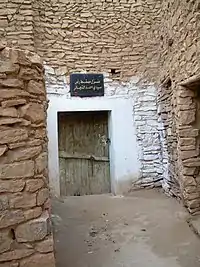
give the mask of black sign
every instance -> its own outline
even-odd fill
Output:
[[[70,90],[71,96],[84,97],[104,96],[104,79],[102,74],[71,74],[70,77]]]

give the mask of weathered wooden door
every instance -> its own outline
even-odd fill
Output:
[[[108,124],[108,112],[73,112],[71,113],[59,113],[58,118],[59,153],[60,175],[60,180],[61,196],[76,196],[83,195],[109,193],[110,191],[110,182],[109,159]]]

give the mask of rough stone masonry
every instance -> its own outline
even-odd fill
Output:
[[[0,267],[30,267],[45,266],[54,267],[53,240],[51,233],[51,223],[49,213],[49,197],[47,163],[46,111],[47,105],[43,74],[45,74],[39,57],[35,54],[7,48],[1,45],[0,48]]]
[[[157,116],[150,116],[159,122],[151,121],[156,134],[151,129],[150,139],[147,133],[143,139],[144,126],[138,124],[145,123],[148,116],[146,110],[142,121],[138,113],[135,122],[139,129],[137,135],[141,144],[142,160],[142,179],[147,182],[150,176],[149,167],[151,167],[151,176],[148,185],[154,186],[161,177],[163,181],[162,185],[167,193],[183,199],[185,204],[192,213],[200,211],[200,184],[199,177],[200,173],[199,162],[199,117],[198,112],[199,98],[196,93],[200,85],[190,90],[189,86],[185,87],[178,85],[183,81],[200,73],[200,40],[199,36],[200,28],[200,22],[199,18],[200,10],[199,1],[185,0],[70,0],[0,0],[0,36],[2,40],[6,40],[10,46],[15,46],[37,52],[46,63],[46,68],[52,72],[47,83],[53,94],[59,88],[66,88],[62,76],[67,77],[70,73],[82,71],[107,73],[113,82],[117,81],[120,85],[124,81],[129,82],[134,75],[140,77],[148,85],[138,87],[136,97],[139,96],[135,103],[134,112],[143,111],[141,100],[141,94],[153,94],[142,89],[148,89],[152,81],[155,88],[156,101],[149,102],[149,108],[153,108],[153,114],[157,112]],[[148,157],[150,152],[143,147],[142,140],[152,140],[151,135],[154,135],[155,145],[158,150],[153,157]],[[124,93],[127,87],[123,86]]]

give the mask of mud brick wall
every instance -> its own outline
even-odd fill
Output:
[[[0,267],[35,267],[43,266],[54,267],[53,243],[49,213],[49,195],[48,182],[47,159],[46,115],[47,102],[43,76],[43,67],[38,56],[27,51],[27,53],[17,50],[6,48],[1,45],[0,48]]]

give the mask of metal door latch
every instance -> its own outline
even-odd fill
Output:
[[[108,144],[112,143],[111,142],[110,138],[107,138],[106,143]]]

